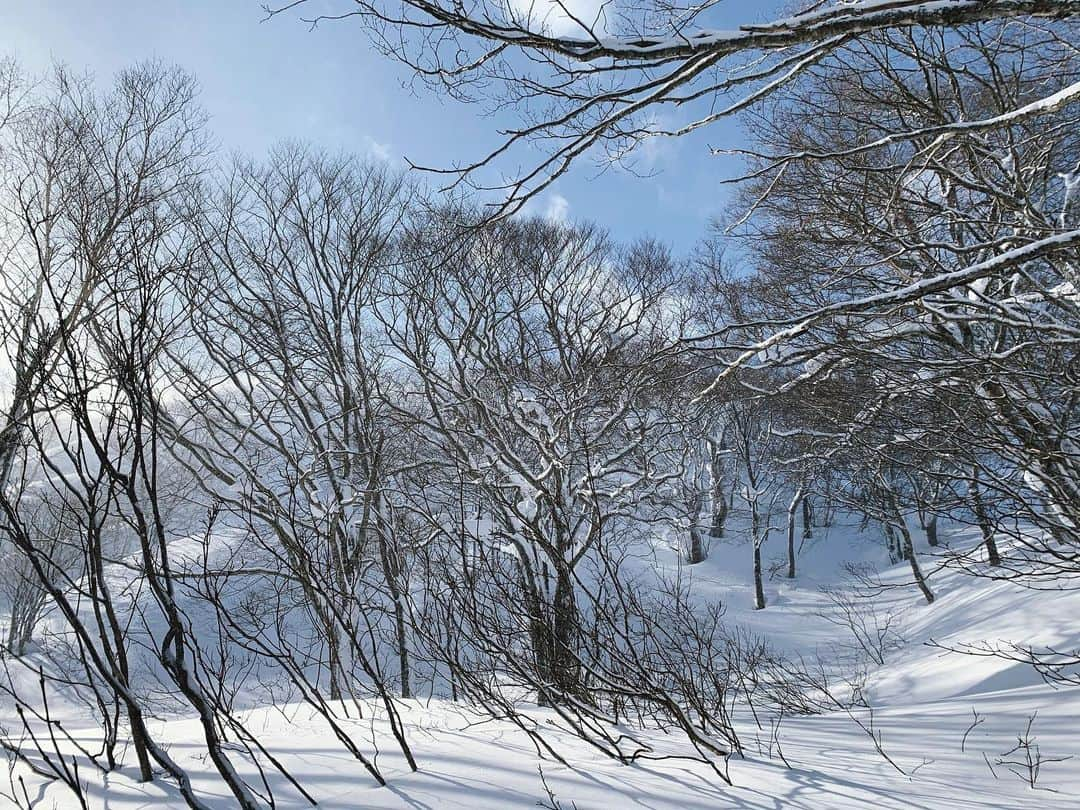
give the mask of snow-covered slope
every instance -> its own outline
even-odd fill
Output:
[[[1056,791],[1032,790],[1002,765],[987,766],[1015,744],[1032,711],[1040,710],[1033,728],[1044,757],[1080,754],[1075,728],[1080,712],[1080,691],[1054,692],[1046,688],[1032,688],[885,708],[874,713],[885,751],[907,773],[902,775],[877,754],[869,738],[845,715],[829,715],[786,721],[782,729],[783,752],[791,765],[754,754],[731,763],[732,786],[726,785],[704,766],[672,760],[621,767],[566,734],[555,735],[572,768],[540,760],[522,733],[506,723],[485,722],[445,702],[410,705],[406,717],[420,761],[420,772],[410,774],[401,755],[388,751],[379,760],[391,782],[387,788],[375,787],[360,765],[336,745],[326,729],[304,709],[262,709],[247,715],[250,723],[325,809],[400,808],[483,810],[532,809],[548,799],[539,770],[562,807],[583,810],[632,807],[662,810],[721,808],[804,808],[808,810],[882,808],[965,808],[1076,807],[1080,789],[1078,760],[1047,764],[1038,784]],[[164,728],[173,754],[195,774],[195,784],[208,795],[218,795],[221,808],[234,806],[218,779],[206,776],[207,764],[191,757],[200,731],[195,720],[177,720]],[[180,798],[162,785],[142,786],[113,774],[107,788],[108,808],[128,810],[184,806]],[[273,780],[279,808],[301,808],[309,805],[279,777]],[[987,720],[970,733],[962,752],[961,742],[974,708]],[[659,739],[658,750],[678,753],[679,745]],[[105,799],[100,784],[91,795]],[[57,806],[66,807],[61,793]]]
[[[936,567],[928,549],[922,549],[937,600],[929,606],[908,582],[907,565],[890,566],[852,529],[836,529],[807,543],[800,558],[804,569],[794,582],[776,577],[767,584],[768,608],[753,612],[747,547],[716,541],[707,562],[679,572],[676,555],[659,548],[656,564],[687,577],[700,598],[720,598],[727,607],[727,622],[754,630],[786,653],[840,664],[852,647],[849,631],[825,618],[832,605],[819,586],[842,584],[845,560],[876,565],[881,589],[871,602],[903,638],[886,648],[884,665],[868,665],[863,690],[874,710],[840,711],[784,719],[775,738],[769,724],[760,729],[745,715],[739,723],[747,756],[730,760],[730,786],[702,764],[671,758],[625,766],[611,761],[558,727],[557,718],[538,708],[531,711],[570,766],[540,758],[528,738],[510,723],[485,720],[461,705],[439,700],[404,702],[404,719],[421,769],[410,773],[401,754],[388,748],[378,758],[390,786],[378,788],[306,706],[263,707],[246,712],[247,725],[324,808],[502,809],[548,807],[588,809],[635,808],[959,808],[1078,807],[1080,794],[1080,689],[1047,686],[1030,667],[998,659],[963,655],[942,648],[996,640],[1080,647],[1080,592],[1040,592]],[[201,732],[195,719],[179,718],[159,723],[154,730],[216,808],[234,806],[198,744]],[[137,785],[130,770],[103,777],[85,770],[91,801],[114,810],[185,806],[167,782]],[[279,808],[304,808],[309,803],[279,775],[270,778]],[[1013,750],[1025,733],[1042,763],[1035,790],[1028,784],[1024,750]],[[47,807],[73,807],[62,788],[29,784]],[[658,755],[685,753],[679,738],[656,735],[651,741]],[[369,718],[352,722],[358,740],[371,739],[371,722]],[[974,541],[962,530],[949,538],[955,546]],[[71,706],[65,726],[78,728],[77,707]],[[390,731],[376,723],[377,739],[388,740]],[[782,552],[776,542],[765,557]]]

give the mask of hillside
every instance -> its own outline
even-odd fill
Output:
[[[304,705],[262,706],[242,711],[243,721],[324,808],[440,808],[469,810],[550,807],[590,810],[625,805],[646,808],[968,808],[1073,807],[1080,792],[1080,743],[1074,731],[1080,714],[1080,688],[1048,686],[1029,665],[945,651],[941,648],[997,640],[1066,647],[1080,645],[1080,592],[1045,593],[944,569],[930,575],[939,599],[927,606],[909,583],[910,571],[879,559],[881,592],[863,606],[895,620],[884,664],[875,665],[856,653],[850,630],[823,617],[837,610],[820,587],[851,583],[842,566],[869,546],[852,527],[824,530],[803,549],[804,572],[793,582],[774,578],[768,585],[769,607],[754,612],[745,546],[717,541],[707,562],[683,570],[698,597],[724,600],[727,622],[764,636],[789,655],[830,664],[858,660],[867,668],[864,692],[872,708],[784,718],[774,739],[771,721],[760,729],[744,714],[737,725],[747,751],[730,759],[730,787],[706,766],[670,758],[690,752],[677,737],[655,733],[647,738],[659,760],[621,766],[562,729],[554,712],[533,707],[526,712],[545,732],[568,765],[540,758],[528,738],[510,722],[492,720],[444,699],[402,701],[404,724],[421,760],[416,774],[390,746],[377,759],[390,784],[381,789],[339,745],[321,719]],[[196,743],[201,731],[196,720],[181,716],[154,723],[154,730],[207,797],[220,796],[213,808],[234,806]],[[89,797],[114,810],[186,806],[164,781],[145,787],[133,782],[130,767],[100,779],[84,764]],[[96,741],[93,727],[80,731],[80,708],[53,697],[53,715],[90,747]],[[47,788],[29,774],[28,788],[44,807],[74,807],[61,785]],[[308,803],[279,775],[270,777],[279,808],[300,808]],[[1032,757],[1042,757],[1035,790],[1024,781],[1031,775],[1023,751],[1013,751],[1031,721]],[[371,733],[367,719],[342,721],[361,741]],[[676,570],[678,556],[658,548],[658,563]],[[968,532],[960,529],[947,539],[954,548],[972,542]],[[390,733],[384,718],[374,724],[379,739]]]

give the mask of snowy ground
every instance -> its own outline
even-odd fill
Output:
[[[786,722],[782,745],[792,768],[757,755],[732,763],[733,788],[725,785],[704,766],[667,762],[622,766],[602,757],[567,735],[558,735],[574,769],[542,762],[545,780],[564,807],[593,808],[633,807],[672,810],[679,808],[969,808],[1076,807],[1080,789],[1080,773],[1075,760],[1047,766],[1040,780],[1059,792],[1033,791],[999,765],[996,780],[985,762],[1010,748],[1033,710],[1041,710],[1034,729],[1046,755],[1080,754],[1075,721],[1080,714],[1080,692],[1058,693],[1035,687],[891,707],[876,712],[886,751],[909,775],[899,774],[875,752],[871,743],[847,717],[829,715]],[[303,709],[283,715],[276,710],[260,710],[251,716],[252,724],[325,808],[415,808],[419,810],[533,808],[545,797],[534,750],[522,735],[507,724],[491,723],[469,727],[475,720],[446,705],[415,705],[407,714],[422,770],[410,774],[401,756],[386,754],[380,759],[391,786],[376,789],[363,771]],[[183,806],[181,799],[160,785],[147,788],[115,774],[104,792],[99,786],[91,795],[113,810]],[[207,768],[187,754],[200,731],[193,720],[168,723],[167,734],[173,754],[196,774],[195,783],[208,796],[219,795],[221,808],[233,805],[216,779],[196,776]],[[306,802],[280,780],[275,788],[280,807],[305,807]],[[989,719],[970,734],[963,753],[959,747],[973,707]]]
[[[538,767],[561,808],[582,810],[608,808],[1002,808],[1080,807],[1080,689],[1052,689],[1027,666],[951,653],[925,643],[932,638],[943,645],[1002,640],[1080,647],[1080,592],[1039,593],[942,569],[930,575],[939,600],[928,607],[913,586],[884,590],[875,602],[898,621],[905,644],[890,651],[885,665],[870,671],[866,686],[882,748],[897,768],[880,754],[865,731],[844,712],[784,720],[779,736],[789,767],[768,753],[770,734],[745,721],[741,730],[748,756],[730,761],[731,787],[703,765],[673,759],[621,767],[552,725],[546,725],[572,767],[538,759],[529,739],[508,723],[484,721],[450,702],[407,702],[404,715],[421,770],[411,774],[401,756],[388,747],[386,727],[378,735],[384,743],[379,763],[391,784],[379,789],[306,707],[269,707],[247,714],[249,725],[325,808],[414,808],[418,810],[551,807]],[[749,560],[745,547],[717,543],[708,561],[689,572],[695,592],[724,599],[729,623],[741,623],[770,638],[780,648],[807,656],[837,654],[848,641],[844,630],[820,617],[827,604],[818,586],[838,581],[840,561],[853,558],[880,564],[877,554],[839,530],[803,549],[804,570],[794,583],[774,579],[768,587],[769,607],[764,611],[750,611]],[[198,724],[190,718],[160,723],[155,732],[216,808],[234,804],[200,751]],[[120,810],[184,806],[168,784],[138,785],[122,772],[104,781],[88,773],[91,805]],[[1003,761],[1034,714],[1031,733],[1045,762],[1035,791]],[[42,808],[74,806],[59,787],[31,786]],[[300,808],[309,804],[281,778],[273,785],[279,808]],[[904,565],[882,569],[882,582],[901,586],[910,573]],[[653,741],[658,752],[680,753],[678,739],[662,737]],[[356,722],[357,740],[370,734],[370,721]],[[674,568],[674,555],[661,553],[661,563]],[[871,717],[864,710],[855,716],[867,726]],[[64,725],[78,728],[74,714]],[[962,534],[953,543],[969,542]]]

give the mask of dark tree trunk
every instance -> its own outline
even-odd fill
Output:
[[[754,609],[758,610],[766,608],[766,601],[763,586],[761,551],[764,539],[761,535],[760,518],[756,502],[751,506],[752,512],[752,537],[754,556],[753,562],[754,570],[755,604]]]
[[[806,530],[806,506],[807,500],[801,485],[796,491],[789,505],[787,515],[787,531],[788,563],[787,578],[792,579],[796,578],[796,550],[795,546],[796,524],[796,514],[801,503],[803,511],[804,537]]]
[[[407,627],[404,607],[401,603],[400,596],[395,601],[394,610],[395,614],[396,636],[399,660],[399,671],[401,698],[412,698],[410,663],[407,644]]]
[[[582,699],[580,664],[577,653],[577,641],[579,634],[578,613],[574,596],[572,576],[569,571],[559,571],[556,575],[555,587],[550,606],[545,604],[540,595],[528,589],[526,596],[530,609],[530,636],[534,651],[537,673],[543,686],[539,691],[538,702],[541,706],[552,706],[567,696]]]
[[[696,523],[691,525],[690,530],[690,544],[688,556],[688,560],[689,564],[697,564],[705,561],[706,556],[702,534]]]
[[[895,564],[899,562],[903,559],[902,551],[899,545],[896,533],[892,525],[887,522],[883,524],[883,529],[886,536],[887,546],[889,555],[890,563]]]
[[[829,477],[825,477],[824,490],[821,500],[821,509],[820,518],[817,524],[825,528],[831,528],[834,522],[834,515],[835,509],[832,496],[833,485]]]
[[[554,680],[562,693],[581,697],[581,683],[577,641],[580,633],[579,619],[573,585],[573,579],[569,571],[560,570],[557,577],[553,610],[554,619],[552,631],[553,651],[552,660]]]
[[[340,674],[342,669],[342,664],[340,659],[339,636],[337,628],[329,622],[326,631],[327,636],[329,681],[329,700],[339,702],[342,698],[342,694]]]
[[[973,473],[973,479],[969,487],[972,502],[972,506],[987,554],[988,563],[992,566],[1001,566],[1001,558],[996,543],[993,523],[990,518],[982,498],[977,467]]]
[[[391,546],[391,530],[387,523],[393,518],[385,519],[382,511],[383,505],[380,496],[376,493],[373,506],[375,514],[376,534],[384,578],[394,605],[395,633],[399,664],[399,675],[401,698],[408,698],[412,697],[410,660],[409,656],[407,626],[403,593],[400,581],[403,567],[399,554],[399,548]]]
[[[132,740],[135,750],[140,774],[139,781],[143,783],[151,782],[153,778],[153,773],[148,752],[148,743],[149,737],[141,714],[133,711],[129,710],[128,715]]]
[[[709,531],[709,535],[714,538],[720,538],[724,537],[726,519],[728,512],[728,504],[722,492],[720,492],[718,498],[714,498],[713,503],[712,518]]]
[[[928,545],[932,547],[939,547],[938,524],[938,518],[936,514],[932,514],[927,519],[924,528]]]
[[[796,564],[795,560],[796,556],[795,541],[795,525],[793,515],[789,514],[788,530],[787,534],[788,560],[787,578],[792,579],[796,578]]]
[[[934,602],[935,597],[929,586],[918,562],[911,535],[903,515],[897,495],[893,489],[886,487],[885,491],[892,514],[892,524],[887,520],[885,526],[890,535],[896,539],[902,558],[909,562],[914,580],[929,605]]]
[[[765,609],[766,605],[766,601],[763,586],[761,551],[761,543],[754,543],[754,572],[755,594],[755,610]]]
[[[710,471],[711,475],[711,491],[710,495],[712,516],[709,535],[714,538],[722,538],[724,535],[726,519],[729,511],[729,506],[725,489],[725,482],[723,457],[718,447],[713,447],[711,451]]]

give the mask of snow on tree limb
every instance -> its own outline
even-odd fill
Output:
[[[930,295],[965,285],[1024,263],[1036,260],[1080,246],[1080,228],[1045,238],[1007,251],[984,261],[950,272],[931,277],[897,289],[824,306],[805,316],[793,321],[743,352],[727,365],[712,384],[698,395],[699,400],[713,393],[721,383],[737,369],[770,349],[797,338],[831,318],[841,315],[878,311],[884,307],[903,306]],[[768,326],[782,326],[775,322]],[[695,341],[707,339],[715,334]]]

